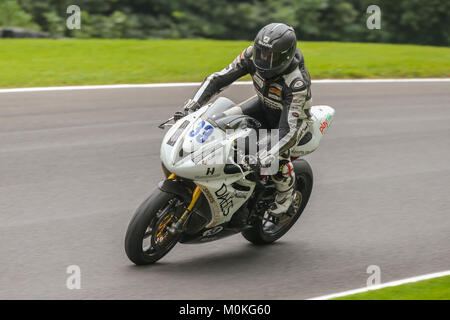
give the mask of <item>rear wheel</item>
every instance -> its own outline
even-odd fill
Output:
[[[151,264],[159,260],[171,250],[176,244],[179,236],[170,233],[168,229],[172,223],[177,220],[177,207],[178,199],[172,195],[157,189],[150,197],[143,202],[136,212],[129,224],[125,239],[125,250],[128,257],[131,261],[137,265],[144,265]]]
[[[313,182],[313,176],[311,166],[304,160],[298,160],[293,163],[296,176],[296,181],[292,204],[287,213],[286,213],[280,217],[275,218],[266,212],[262,212],[259,218],[255,219],[253,227],[242,232],[243,236],[249,241],[257,245],[262,245],[271,243],[281,238],[293,226],[300,216],[307,204],[312,190]]]

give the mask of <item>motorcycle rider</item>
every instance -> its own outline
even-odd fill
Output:
[[[247,48],[226,68],[207,77],[193,98],[187,102],[183,112],[177,112],[174,117],[176,121],[188,112],[196,110],[229,85],[246,74],[251,75],[257,95],[230,109],[227,114],[242,114],[249,115],[257,119],[268,129],[279,129],[279,141],[271,143],[269,151],[258,155],[261,167],[269,166],[275,157],[279,157],[279,171],[271,177],[275,184],[277,192],[274,203],[270,204],[269,213],[275,216],[279,216],[288,210],[292,202],[295,179],[295,175],[290,157],[290,149],[298,145],[300,141],[308,131],[309,110],[311,103],[310,75],[305,66],[303,55],[297,47],[297,39],[293,28],[283,23],[271,23],[262,28],[258,33],[253,44]]]

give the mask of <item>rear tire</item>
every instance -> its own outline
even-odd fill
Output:
[[[172,216],[176,216],[170,212],[170,200],[176,200],[173,195],[157,189],[140,205],[130,222],[126,233],[125,242],[125,250],[128,257],[131,261],[137,265],[146,265],[154,263],[160,259],[170,251],[175,246],[178,241],[178,237],[169,233],[165,234],[166,229]],[[165,239],[160,245],[158,242],[160,238],[155,236],[164,233],[168,239]],[[144,247],[144,243],[149,237],[150,246],[148,250]]]
[[[288,210],[295,210],[291,219],[288,223],[275,232],[269,233],[264,230],[263,220],[258,219],[252,227],[242,232],[243,235],[247,240],[256,245],[263,245],[272,243],[282,237],[295,223],[301,215],[307,204],[312,190],[313,182],[313,175],[312,170],[307,161],[302,159],[293,161],[296,178],[295,193],[299,192],[301,195],[295,194],[293,195],[300,198],[300,203],[296,211],[293,206]]]

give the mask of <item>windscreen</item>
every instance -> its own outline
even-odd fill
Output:
[[[208,109],[202,116],[202,117],[207,118],[213,117],[215,115],[219,116],[220,115],[226,110],[234,106],[234,103],[230,100],[226,98],[222,97],[219,97]]]

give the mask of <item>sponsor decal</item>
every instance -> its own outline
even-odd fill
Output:
[[[320,130],[323,135],[326,133],[329,127],[329,123],[332,117],[332,115],[330,114],[328,114],[325,121],[321,123]]]
[[[215,200],[215,199],[207,187],[203,185],[197,184],[197,185],[205,196],[209,203],[213,214],[213,220],[212,224],[218,223],[217,222],[219,218],[220,212],[220,211],[216,201]]]
[[[293,88],[294,89],[299,89],[303,87],[305,86],[303,85],[305,85],[303,81],[299,80],[298,80],[294,83]]]
[[[320,128],[319,128],[322,134],[325,134],[329,126],[329,123],[331,119],[332,115],[330,114],[328,114],[325,121],[322,122]]]
[[[271,86],[275,87],[277,89],[282,90],[283,87],[279,84],[275,82],[274,82],[270,84],[272,85]]]
[[[283,106],[281,102],[278,102],[274,100],[276,99],[271,99],[268,97],[264,97],[261,92],[257,90],[256,92],[258,96],[263,102],[265,107],[266,107],[278,110],[282,110]],[[278,99],[279,101],[282,99]]]
[[[258,86],[256,87],[263,88],[264,84],[264,80],[258,75],[255,73],[253,77],[253,79],[254,83]]]
[[[273,109],[282,110],[283,107],[281,103],[278,103],[274,101],[267,98],[264,98],[264,102],[266,106]]]
[[[213,236],[215,235],[223,230],[223,227],[221,226],[217,226],[215,227],[214,227],[205,231],[203,234],[204,237],[208,237]]]
[[[198,184],[197,185],[205,196],[210,203],[215,203],[214,197],[213,197],[208,188],[202,185]]]
[[[205,175],[198,175],[194,176],[195,181],[196,180],[200,179],[204,179],[205,177]],[[208,177],[212,178],[217,177],[221,175],[219,174],[215,174]]]
[[[202,242],[213,241],[218,239],[218,237],[217,236],[214,236],[210,237],[203,237],[199,240]]]
[[[212,126],[205,121],[203,120],[201,121],[200,121],[195,130],[190,131],[189,136],[192,137],[196,137],[196,141],[200,143],[204,143],[213,132],[214,130],[213,126]]]
[[[320,131],[323,135],[325,130],[326,133],[325,129],[328,127],[328,123],[329,122],[325,121],[321,123],[320,130]]]
[[[280,101],[281,99],[282,98],[278,96],[270,93],[268,94],[268,98],[270,98],[274,100]]]
[[[299,98],[294,98],[292,101],[292,103],[297,104],[303,104],[305,101],[303,97],[297,97]]]
[[[260,40],[258,40],[258,44],[259,44],[266,47],[272,48],[273,46],[273,44],[270,44],[266,42],[264,42]],[[270,41],[270,38],[269,39]]]
[[[214,157],[214,153],[218,150],[222,148],[222,144],[218,144],[201,151],[202,152],[198,153],[194,156],[194,154],[191,154],[191,160],[195,163],[197,164],[202,161],[205,165],[207,160],[210,158]]]
[[[281,91],[274,87],[270,87],[269,89],[269,93],[272,93],[278,96],[281,96]]]
[[[174,146],[176,142],[180,136],[181,134],[185,129],[188,126],[189,122],[190,121],[185,120],[178,128],[175,132],[170,138],[167,142],[168,145],[173,146]]]
[[[218,200],[220,209],[223,215],[226,216],[228,215],[230,210],[233,206],[233,200],[232,202],[233,194],[229,192],[228,191],[226,186],[224,182],[221,187],[221,188],[214,192]]]

